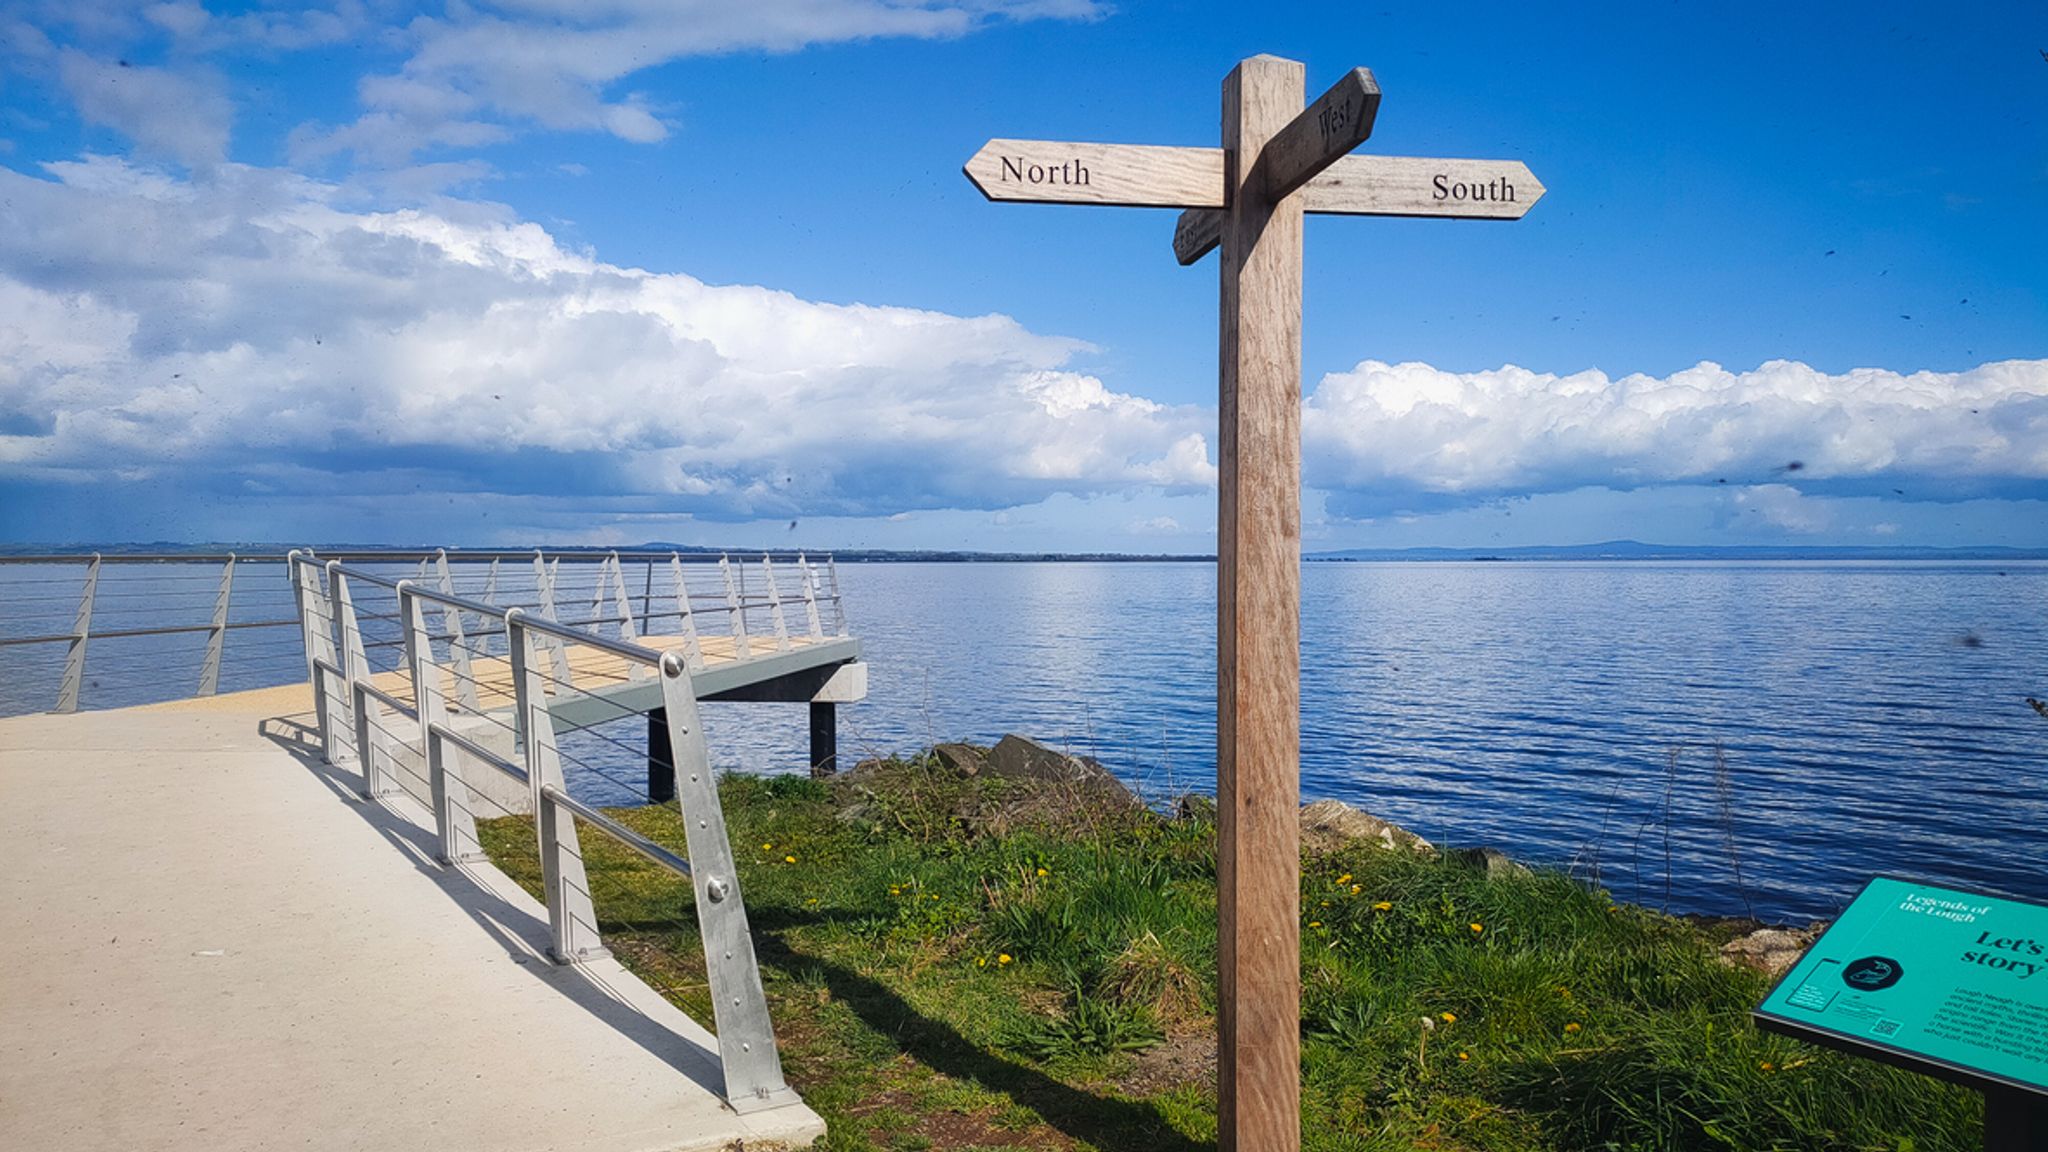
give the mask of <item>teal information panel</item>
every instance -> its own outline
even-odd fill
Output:
[[[1986,1081],[2048,1093],[2048,907],[1889,878],[1876,878],[1870,883],[1771,992],[1757,1013],[1761,1026],[1978,1086]]]

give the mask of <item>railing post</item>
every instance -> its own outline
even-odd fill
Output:
[[[414,703],[419,722],[421,746],[427,761],[431,801],[435,817],[438,842],[437,860],[447,865],[484,858],[474,825],[470,792],[460,770],[460,755],[444,749],[433,728],[446,721],[446,709],[440,683],[440,669],[434,660],[422,602],[408,581],[400,581],[397,588],[401,620],[405,630],[405,652],[414,687]]]
[[[775,631],[778,651],[788,651],[790,647],[787,625],[772,564],[772,558],[764,553],[762,564],[762,570],[767,589],[772,623]]]
[[[358,678],[367,677],[367,660],[362,648],[360,635],[347,580],[339,571],[340,561],[331,559],[326,564],[330,618],[338,629],[338,657],[335,662],[341,670],[342,678],[341,690],[336,697],[342,704],[344,713],[341,723],[337,723],[330,705],[324,737],[340,731],[349,732],[350,752],[364,773],[367,789],[369,769],[363,764],[368,758],[364,746],[357,742],[358,725],[356,721],[355,684]]]
[[[381,712],[381,704],[368,693],[370,685],[367,679],[350,679],[349,684],[357,760],[362,779],[358,793],[366,800],[374,800],[395,794],[398,790],[395,780],[389,780],[389,772],[380,772],[377,763],[379,751],[383,751],[387,758],[392,755],[388,749],[380,749],[373,709]]]
[[[321,569],[312,553],[293,550],[287,558],[300,617],[307,662],[309,681],[315,679],[315,661],[320,660],[335,663],[332,622],[327,610],[327,598],[321,586]]]
[[[211,696],[217,692],[219,672],[223,654],[236,558],[231,552],[224,565],[208,636],[208,642],[197,692],[198,696]]]
[[[329,663],[321,659],[312,663],[311,676],[317,730],[319,734],[322,762],[337,766],[343,762],[339,757],[333,722],[332,687],[330,683]]]
[[[744,613],[728,557],[722,554],[719,561],[719,569],[724,581],[726,599],[728,607],[730,631],[734,641],[736,658],[747,659],[750,654]]]
[[[736,1112],[748,1113],[796,1101],[784,1079],[727,831],[702,729],[698,706],[687,664],[677,652],[666,652],[660,663],[664,708],[682,812],[718,1040],[726,1084],[726,1099]]]
[[[683,566],[677,553],[672,552],[670,563],[680,621],[680,629],[685,641],[686,658],[689,667],[694,670],[702,667],[704,663]]]
[[[823,636],[822,626],[816,594],[816,577],[804,554],[800,552],[797,559],[797,564],[805,606],[808,634],[813,641],[821,640]]]
[[[555,743],[555,736],[530,631],[522,624],[523,610],[513,607],[506,616],[516,700],[515,713],[531,789],[552,943],[551,954],[557,963],[570,964],[609,956],[601,941],[573,815],[561,809],[547,794],[549,788],[568,792]]]
[[[836,556],[828,556],[826,562],[830,588],[829,596],[834,606],[837,630],[836,635],[843,638],[850,635],[836,567]]]
[[[457,679],[456,690],[458,699],[465,708],[472,712],[480,711],[480,705],[472,668],[460,609],[445,604],[440,606],[443,626],[450,633],[449,648]],[[436,556],[439,590],[446,595],[453,596],[455,591],[445,549],[439,549]]]
[[[635,627],[621,562],[616,552],[612,552],[608,562],[615,595],[615,610],[618,617],[621,638],[629,643],[638,642],[639,636]],[[637,662],[631,662],[628,667],[628,680],[637,681],[646,679],[650,673],[645,666]],[[601,576],[600,597],[603,590]]]
[[[89,562],[69,644],[55,712],[70,713],[77,711],[83,681],[87,647],[101,561],[101,554],[95,553]]]
[[[556,578],[559,570],[559,558],[551,565],[540,550],[536,548],[534,563],[540,616],[550,620],[558,620],[555,597]],[[554,679],[564,686],[572,686],[572,671],[569,665],[564,647],[559,638],[549,635],[543,637],[541,642],[549,652],[554,670]]]

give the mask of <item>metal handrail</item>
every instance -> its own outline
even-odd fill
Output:
[[[689,861],[616,821],[599,810],[569,796],[566,792],[549,785],[542,788],[541,793],[543,797],[568,809],[587,823],[597,827],[644,857],[685,877],[689,877],[692,873]]]
[[[617,639],[518,605],[501,606],[455,593],[445,564],[437,588],[418,577],[393,578],[341,560],[294,553],[288,561],[300,607],[325,760],[341,764],[342,731],[350,732],[363,795],[372,801],[397,794],[384,788],[393,755],[390,730],[372,724],[370,700],[379,700],[418,721],[417,752],[425,754],[439,857],[445,863],[481,858],[470,789],[451,747],[530,787],[553,957],[560,963],[584,963],[609,955],[602,940],[576,829],[579,821],[692,883],[713,999],[715,1026],[729,1105],[743,1114],[795,1100],[784,1079],[698,709],[691,669],[701,663],[691,612],[679,610],[687,653],[635,643],[635,618],[616,557],[607,556],[596,592],[599,603],[617,603],[620,613],[587,622],[619,626]],[[678,854],[568,794],[549,695],[574,690],[562,644],[590,647],[652,670],[667,723],[666,761],[673,766],[689,855]],[[446,651],[466,711],[481,712],[471,660],[484,654],[476,640],[499,629],[469,630],[463,617],[504,622],[514,699],[507,723],[525,768],[448,727],[436,637],[426,624],[430,603],[441,611]],[[398,622],[414,699],[409,708],[370,684],[365,650],[396,641],[366,641],[360,628],[370,619]],[[775,634],[761,637],[762,655],[790,648],[783,604],[803,605],[813,637],[819,635],[815,606],[821,598],[815,570],[799,568],[803,596],[784,601],[765,562]],[[730,565],[720,564],[738,657],[747,659],[747,626]],[[396,613],[359,612],[351,585],[387,589],[399,600]],[[535,563],[542,606],[553,607],[552,564]],[[541,671],[542,656],[553,657],[559,677]],[[678,570],[674,580],[679,595],[687,595]]]

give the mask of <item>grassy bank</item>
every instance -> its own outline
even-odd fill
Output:
[[[788,1077],[831,1125],[824,1149],[1200,1149],[1214,1142],[1214,824],[1204,816],[1034,812],[997,833],[958,818],[963,791],[984,810],[1005,801],[1002,781],[955,779],[928,761],[897,767],[850,812],[847,794],[803,778],[727,778],[722,791]],[[1445,858],[1355,844],[1303,859],[1303,1141],[1309,1149],[1968,1149],[1980,1146],[1980,1107],[1974,1094],[1756,1032],[1746,1017],[1767,988],[1762,976],[1720,965],[1708,930],[1626,905],[1555,874],[1498,876]],[[700,1019],[711,1019],[687,885],[588,832],[583,844],[606,941],[626,963]],[[494,860],[537,892],[531,824],[500,819],[479,830]],[[621,809],[618,817],[656,840],[680,847],[683,833],[674,808]]]

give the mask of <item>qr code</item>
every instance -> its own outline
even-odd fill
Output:
[[[1900,1021],[1890,1020],[1881,1020],[1872,1027],[1872,1034],[1878,1036],[1890,1036],[1895,1034],[1901,1026]]]

